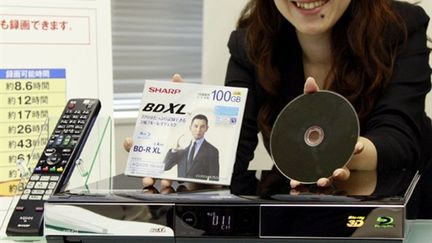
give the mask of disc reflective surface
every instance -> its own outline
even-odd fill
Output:
[[[352,157],[359,134],[359,123],[357,115],[351,104],[342,96],[336,93],[329,91],[321,91],[311,94],[301,95],[285,106],[275,121],[270,138],[270,148],[272,157],[275,164],[279,171],[288,178],[292,179],[305,183],[316,183],[319,178],[331,176],[335,169],[343,167]]]

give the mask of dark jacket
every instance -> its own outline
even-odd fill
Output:
[[[164,161],[165,165],[165,170],[170,170],[173,166],[177,165],[178,177],[189,178],[204,180],[210,180],[215,181],[219,180],[219,153],[216,147],[215,147],[205,140],[204,140],[201,145],[199,150],[194,158],[192,163],[191,168],[187,168],[187,159],[190,145],[184,149],[180,150],[174,152],[170,150],[167,154]]]

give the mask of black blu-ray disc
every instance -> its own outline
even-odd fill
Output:
[[[359,134],[359,121],[355,110],[352,106],[349,101],[342,96],[334,92],[328,91],[320,91],[315,93],[302,95],[296,98],[284,107],[278,116],[273,126],[270,138],[270,148],[272,158],[278,170],[285,176],[290,179],[294,179],[303,183],[315,183],[319,178],[330,177],[335,169],[343,167],[352,157]]]

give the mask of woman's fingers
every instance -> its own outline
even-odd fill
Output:
[[[184,82],[184,81],[180,74],[174,74],[172,77],[172,81],[175,82]]]
[[[310,77],[306,79],[304,86],[304,93],[307,94],[314,93],[320,90],[314,78]]]
[[[332,177],[336,180],[341,181],[345,181],[349,179],[350,175],[350,170],[345,166],[346,167],[336,169],[334,172]]]
[[[145,177],[141,180],[143,180],[143,186],[146,187],[152,186],[156,183],[156,179],[155,179],[151,177]],[[161,189],[166,188],[167,188],[171,187],[172,183],[172,181],[171,180],[163,179],[161,180],[160,181]]]
[[[290,180],[290,186],[291,188],[295,188],[301,185],[301,182],[296,180]]]
[[[327,178],[321,178],[317,180],[316,185],[319,187],[328,187],[332,185],[334,181],[345,181],[349,179],[350,177],[350,170],[345,166],[346,167],[336,169],[331,177]],[[290,187],[294,189],[298,187],[302,184],[300,181],[294,180],[290,180]]]
[[[321,178],[317,181],[317,185],[320,187],[328,187],[332,185],[334,181],[345,181],[349,179],[350,175],[350,170],[346,167],[342,167],[344,168],[339,168],[334,171],[332,176],[328,178]]]
[[[359,141],[358,141],[355,146],[354,150],[354,154],[358,154],[362,152],[364,148],[364,146],[363,142]]]
[[[150,177],[145,177],[141,180],[143,180],[143,183],[144,187],[153,186],[155,183],[155,179]]]
[[[166,188],[171,187],[172,183],[172,182],[171,180],[163,179],[161,181],[161,188]]]
[[[318,179],[317,184],[318,187],[327,187],[331,186],[333,181],[331,177],[329,178],[322,178]]]
[[[132,138],[128,137],[124,139],[123,145],[124,149],[128,152],[130,151],[130,147],[131,148],[133,143]]]

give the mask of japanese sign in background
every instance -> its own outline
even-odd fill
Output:
[[[30,1],[2,0],[0,4],[0,153],[0,186],[19,176],[15,163],[17,156],[23,156],[25,160],[37,160],[44,145],[44,136],[40,141],[36,141],[41,130],[41,125],[48,118],[55,124],[67,100],[71,98],[99,98],[103,104],[99,117],[111,117],[113,96],[112,91],[112,78],[111,15],[110,2],[102,0],[84,1],[69,0],[59,1],[50,1],[46,0]],[[109,175],[114,168],[106,165],[102,165],[94,169],[98,175]],[[106,157],[100,157],[101,160],[110,161],[107,153]],[[99,126],[95,126],[93,130],[98,131]],[[35,153],[31,155],[32,148],[35,148]]]
[[[51,118],[56,118],[61,114],[66,98],[66,78],[64,69],[0,69],[0,180],[11,180],[20,178],[20,172],[17,167],[16,160],[20,159],[24,160],[29,170],[31,171],[38,159],[47,141],[50,130],[43,134],[45,123]],[[17,190],[12,184],[9,190],[12,193]]]

